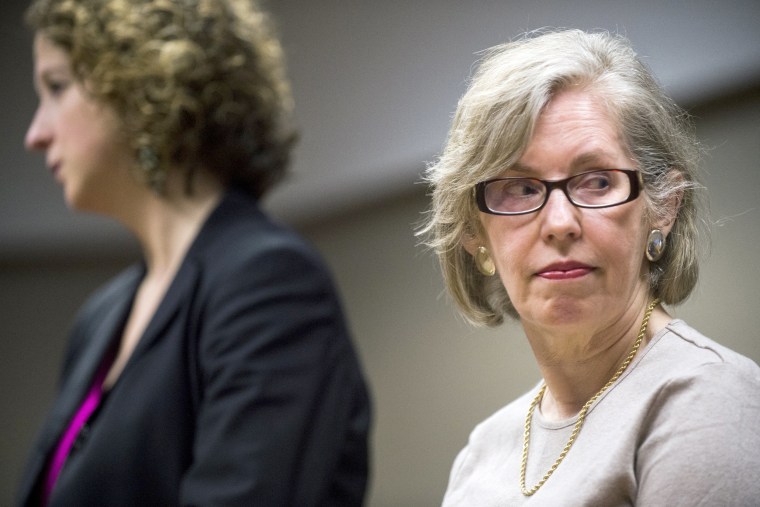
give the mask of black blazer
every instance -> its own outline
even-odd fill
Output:
[[[294,234],[268,220],[253,198],[231,189],[203,226],[122,374],[79,437],[61,473],[51,499],[51,505],[144,506],[148,505],[347,506],[362,504],[368,472],[369,399],[330,276],[313,250]],[[60,392],[34,446],[19,490],[18,505],[38,504],[40,487],[49,455],[88,389],[98,367],[120,337],[135,293],[144,272],[144,266],[135,266],[120,275],[88,301],[75,321],[61,379]]]

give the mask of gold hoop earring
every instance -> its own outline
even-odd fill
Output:
[[[646,257],[651,262],[655,262],[661,258],[664,252],[666,244],[665,238],[660,229],[654,229],[649,234],[646,247]]]
[[[477,268],[479,272],[485,276],[492,276],[496,273],[496,268],[494,263],[487,248],[483,246],[479,246],[475,255],[475,263]]]

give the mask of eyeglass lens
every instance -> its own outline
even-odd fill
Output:
[[[596,207],[605,207],[625,202],[632,193],[631,180],[625,172],[618,170],[602,170],[578,174],[568,179],[557,181],[546,181],[529,178],[507,178],[489,181],[485,186],[484,191],[485,202],[490,210],[499,212],[516,213],[534,210],[543,206],[553,188],[561,188],[571,202],[579,206]]]

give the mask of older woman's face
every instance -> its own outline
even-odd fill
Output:
[[[552,192],[544,208],[534,213],[515,216],[480,215],[486,237],[485,241],[496,264],[498,273],[524,325],[592,333],[602,332],[626,318],[626,312],[637,315],[648,296],[644,250],[648,230],[644,223],[644,200],[640,198],[618,206],[601,209],[583,209],[573,206],[561,190]],[[635,165],[628,155],[613,121],[599,102],[588,92],[566,91],[558,94],[545,108],[537,123],[534,135],[517,164],[505,172],[504,176],[523,176],[549,180],[562,179],[588,170],[619,168],[635,169]]]
[[[27,149],[45,152],[47,166],[64,189],[65,198],[69,206],[76,209],[108,213],[111,207],[123,197],[125,189],[134,183],[130,175],[131,156],[122,137],[118,134],[118,122],[112,110],[97,103],[87,95],[82,85],[73,75],[68,54],[39,33],[35,38],[34,49],[35,64],[34,77],[35,87],[39,96],[39,104],[26,135],[25,142]]]

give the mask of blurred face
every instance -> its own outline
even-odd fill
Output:
[[[118,132],[118,122],[112,110],[97,103],[89,97],[81,83],[74,78],[67,53],[38,33],[34,43],[34,82],[39,98],[39,104],[25,138],[26,149],[44,152],[47,166],[55,178],[63,186],[66,203],[74,209],[108,213],[119,195],[126,189],[125,185],[134,185],[128,172],[132,161],[123,138]]]
[[[601,209],[581,209],[571,204],[561,190],[554,190],[544,208],[534,213],[515,216],[498,216],[481,213],[480,217],[486,237],[481,239],[490,250],[500,277],[525,327],[582,332],[586,334],[606,333],[618,323],[635,319],[648,297],[644,248],[649,230],[643,222],[644,201],[641,197],[619,206]],[[582,172],[598,169],[636,169],[633,160],[628,156],[614,123],[602,106],[588,92],[566,91],[558,94],[546,107],[538,121],[534,135],[518,163],[505,172],[503,176],[520,176],[551,180],[567,178]],[[466,245],[471,252],[474,245]]]

